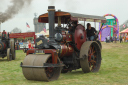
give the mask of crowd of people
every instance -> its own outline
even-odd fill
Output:
[[[126,40],[126,37],[124,37],[120,36],[119,39],[116,37],[118,36],[112,37],[111,37],[108,35],[105,39],[106,43],[115,42],[115,44],[118,40],[121,44],[123,42],[128,42],[128,40]]]
[[[114,41],[116,44],[117,40],[117,36],[113,37],[111,37],[108,35],[105,39],[106,43],[109,43]]]
[[[126,36],[122,37],[121,35],[120,38],[120,43],[123,42],[128,42],[128,39],[127,41]]]
[[[17,50],[19,50],[21,45],[25,45],[25,48],[32,49],[34,49],[34,45],[35,44],[31,43],[31,40],[27,40],[27,43],[20,41],[20,43],[17,39],[17,42],[15,44],[17,48]]]

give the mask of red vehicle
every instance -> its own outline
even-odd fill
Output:
[[[21,65],[24,77],[29,80],[33,80],[50,81],[58,79],[60,73],[66,73],[69,71],[70,71],[82,68],[82,69],[84,73],[93,72],[98,72],[100,68],[101,62],[101,44],[96,38],[95,41],[87,41],[86,32],[85,28],[83,25],[76,23],[79,21],[84,21],[82,22],[88,21],[105,23],[106,22],[106,18],[98,16],[94,16],[81,14],[67,12],[59,11],[55,11],[55,7],[53,6],[49,6],[48,9],[48,13],[43,14],[39,16],[38,21],[41,23],[49,23],[49,39],[43,38],[45,37],[40,37],[36,39],[36,49],[31,49],[27,51],[26,56],[23,62]],[[55,24],[57,24],[56,28],[55,25]]]

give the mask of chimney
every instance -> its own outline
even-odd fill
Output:
[[[49,28],[49,42],[54,42],[55,41],[54,38],[54,32],[55,18],[55,6],[48,6],[48,14]]]

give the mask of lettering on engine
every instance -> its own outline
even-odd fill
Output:
[[[41,39],[38,43],[37,41],[37,45],[39,45],[43,43]]]

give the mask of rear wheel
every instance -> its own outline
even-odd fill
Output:
[[[95,41],[99,44],[99,45],[102,50],[102,45],[100,41],[98,40]]]
[[[15,44],[14,39],[11,39],[10,41],[10,45],[12,57],[12,60],[15,60],[16,56],[15,51]]]
[[[11,49],[9,47],[7,50],[7,60],[10,61],[12,60]]]
[[[80,59],[81,57],[80,63],[81,67],[83,71],[83,72],[87,73],[88,72],[98,72],[100,68],[101,62],[101,53],[100,48],[97,42],[91,41],[87,41],[89,42],[85,42],[82,46],[80,52]]]

